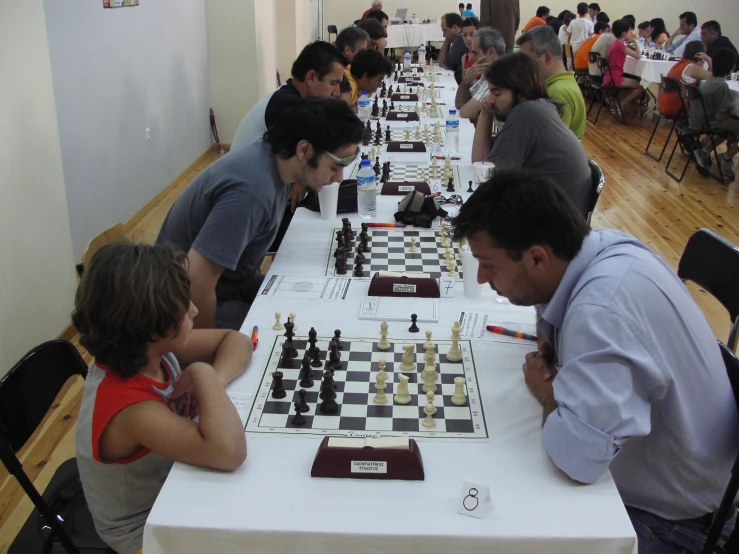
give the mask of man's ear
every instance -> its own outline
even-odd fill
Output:
[[[315,71],[316,70],[308,70],[306,73],[305,78],[305,82],[310,84],[311,82],[315,80],[317,75]]]
[[[538,271],[547,270],[551,262],[551,253],[547,249],[540,245],[534,245],[529,250],[529,254],[532,266]]]
[[[296,149],[296,159],[301,162],[305,162],[312,157],[313,148],[310,142],[306,140],[302,140],[297,143]]]

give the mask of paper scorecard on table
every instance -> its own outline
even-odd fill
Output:
[[[236,408],[243,425],[245,425],[251,403],[251,394],[245,393],[227,392],[228,396]]]
[[[272,275],[267,278],[260,295],[281,298],[291,298],[311,300],[346,300],[352,282],[351,278],[330,277],[308,278],[293,276]]]
[[[360,310],[359,319],[398,321],[410,321],[412,314],[417,314],[417,322],[438,323],[438,299],[420,298],[406,298],[369,296],[364,298]]]
[[[486,326],[499,326],[513,331],[522,332],[533,335],[537,335],[536,324],[536,317],[534,313],[512,313],[492,314],[462,311],[458,319],[461,326],[461,336],[466,338],[489,341],[503,342],[515,344],[535,344],[528,341],[487,331]]]

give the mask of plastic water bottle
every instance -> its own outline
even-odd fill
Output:
[[[417,17],[415,13],[412,13],[411,19],[411,23],[414,24],[418,23],[417,22]]]
[[[412,57],[410,51],[411,50],[406,50],[404,55],[403,58],[403,69],[406,73],[411,71],[412,61]]]
[[[360,96],[358,100],[358,115],[361,121],[365,122],[370,119],[370,100],[368,95],[366,91],[362,90],[360,93]]]
[[[426,57],[426,53],[427,53],[425,44],[422,43],[418,50],[418,63],[422,65],[426,64],[425,63]]]
[[[639,50],[641,54],[644,54],[646,49],[646,41],[644,37],[639,37],[638,41],[639,45]]]
[[[446,149],[450,152],[457,152],[459,147],[459,118],[456,109],[450,109],[446,118],[445,135],[445,141]]]
[[[363,159],[357,176],[358,210],[360,217],[364,219],[373,219],[376,214],[376,176],[369,159]]]

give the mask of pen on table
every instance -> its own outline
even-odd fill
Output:
[[[366,224],[370,228],[402,228],[406,227],[406,224],[398,223],[383,223],[371,222]]]
[[[251,341],[253,346],[253,350],[255,350],[258,344],[258,326],[254,325],[251,337]]]
[[[435,155],[431,157],[434,159],[440,160],[444,160],[447,158],[444,156],[439,155]],[[452,161],[457,161],[461,160],[461,157],[457,156],[450,156],[449,160],[450,159]]]
[[[491,326],[486,326],[487,331],[503,335],[526,340],[532,341],[536,341],[539,339],[535,336],[521,332],[514,331],[498,326]]]

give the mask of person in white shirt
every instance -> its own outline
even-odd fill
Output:
[[[679,15],[679,27],[670,37],[665,44],[665,50],[670,53],[676,56],[681,56],[685,47],[690,41],[701,40],[701,32],[697,22],[697,17],[695,13],[691,12],[685,12]]]
[[[577,50],[583,42],[593,34],[594,30],[594,22],[588,19],[588,3],[582,2],[577,5],[577,19],[572,20],[568,27],[567,31],[569,34],[569,41],[572,46],[573,56],[576,54]]]

